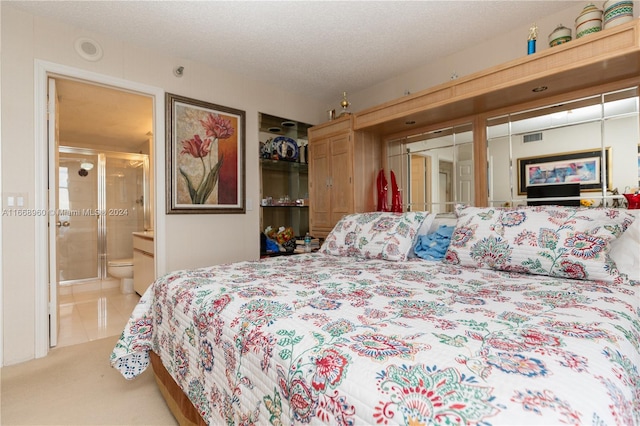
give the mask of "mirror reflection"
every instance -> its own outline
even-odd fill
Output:
[[[399,188],[402,192],[403,211],[428,211],[438,213],[452,212],[456,203],[474,204],[473,171],[473,133],[471,123],[466,123],[388,142],[388,167],[397,176]]]
[[[618,207],[624,204],[622,194],[639,186],[640,172],[640,161],[638,107],[638,88],[634,87],[577,100],[497,117],[487,120],[488,177],[489,205],[502,206],[533,204],[565,204],[589,206],[609,206]]]

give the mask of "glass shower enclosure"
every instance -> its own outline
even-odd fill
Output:
[[[107,278],[107,262],[112,259],[133,258],[132,232],[150,229],[149,192],[149,162],[147,154],[96,151],[92,149],[59,147],[58,209],[55,223],[57,227],[57,271],[58,281],[62,286],[84,281]]]

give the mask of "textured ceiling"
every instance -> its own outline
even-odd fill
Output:
[[[161,52],[168,55],[202,63],[332,104],[343,91],[356,92],[457,52],[476,42],[494,38],[511,30],[528,26],[535,17],[546,16],[576,5],[576,1],[498,1],[486,0],[464,1],[130,1],[24,1],[0,0],[31,14],[56,20],[136,46]],[[76,145],[109,145],[136,152],[151,130],[150,99],[134,95],[62,80],[57,87],[60,98],[60,139]]]
[[[510,30],[529,25],[537,17],[546,16],[576,5],[574,1],[357,1],[11,1],[4,1],[32,14],[49,17],[139,46],[157,50],[169,55],[204,63],[320,100],[333,102],[342,91],[355,92],[374,85],[392,77],[456,52],[477,41],[496,37]]]

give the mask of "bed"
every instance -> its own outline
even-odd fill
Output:
[[[355,214],[341,219],[318,252],[172,272],[156,280],[140,300],[111,355],[111,363],[128,379],[134,379],[152,363],[162,393],[181,424],[342,424],[347,425],[444,424],[510,425],[517,424],[568,424],[625,425],[640,424],[640,267],[640,227],[633,214],[623,210],[541,206],[507,209],[457,206],[450,243],[443,259],[426,261],[411,254],[418,238],[442,226],[438,217],[423,212]]]

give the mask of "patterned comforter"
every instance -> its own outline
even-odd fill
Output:
[[[358,260],[314,253],[175,272],[158,279],[141,298],[111,356],[111,364],[130,380],[149,366],[148,350],[153,350],[208,423],[281,425],[311,423],[386,425],[397,424],[478,424],[482,425],[551,424],[640,425],[640,296],[638,287],[458,267],[438,262]]]

